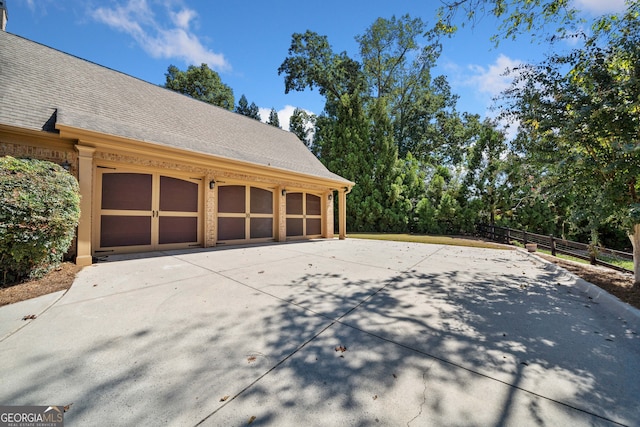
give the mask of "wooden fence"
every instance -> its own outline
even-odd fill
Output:
[[[478,226],[478,232],[484,237],[502,243],[511,244],[515,241],[526,245],[534,242],[538,247],[549,250],[554,257],[559,253],[590,261],[594,265],[600,265],[620,271],[625,272],[633,272],[633,271],[611,263],[610,261],[617,260],[633,260],[633,254],[606,248],[601,246],[593,247],[587,244],[572,241],[552,236],[545,236],[521,230],[517,230],[506,227],[502,227],[482,224]]]

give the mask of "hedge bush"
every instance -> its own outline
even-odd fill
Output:
[[[31,159],[18,159],[8,156],[0,158],[0,279],[4,285],[18,282],[28,278],[38,278],[58,266],[73,240],[80,213],[80,199],[78,182],[73,176],[57,164],[47,161]]]

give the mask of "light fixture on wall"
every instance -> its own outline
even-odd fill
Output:
[[[333,198],[333,195],[331,194],[328,195],[328,199],[330,202]]]
[[[282,189],[281,194],[283,195],[281,196],[286,196],[287,192],[286,193],[286,189]]]
[[[64,162],[61,163],[60,166],[67,171],[70,171],[71,165],[68,161],[69,160],[65,159]]]
[[[215,187],[215,183],[216,184],[215,180],[211,180],[209,183],[209,187],[212,191]]]

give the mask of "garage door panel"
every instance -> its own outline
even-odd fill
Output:
[[[271,191],[260,188],[255,187],[251,187],[250,194],[250,213],[267,214],[273,214],[273,194]]]
[[[186,243],[196,242],[198,239],[198,217],[159,217],[159,244]]]
[[[221,213],[246,213],[246,192],[245,186],[233,185],[229,185],[227,186],[220,186],[218,190],[218,211]]]
[[[287,218],[286,222],[287,232],[287,236],[304,236],[303,222],[303,218]]]
[[[241,217],[219,217],[218,220],[218,240],[243,240],[246,238],[245,227],[245,218]]]
[[[273,238],[273,218],[250,218],[250,239],[261,238]]]
[[[303,215],[303,193],[288,193],[286,201],[286,211],[287,215]]]
[[[320,197],[312,194],[306,194],[306,215],[321,215],[321,201]]]
[[[188,181],[181,179],[164,176],[160,176],[160,203],[159,207],[161,211],[176,212],[198,212],[198,184],[193,182]]]
[[[153,178],[151,174],[129,173],[105,173],[102,177],[102,196],[101,205],[102,209],[115,210],[151,210],[152,206],[152,194]]]
[[[312,219],[307,219],[306,226],[306,234],[309,235],[320,235],[322,231],[321,230],[321,219],[315,218],[310,218]]]
[[[131,216],[105,215],[101,217],[101,232],[100,245],[102,248],[109,247],[151,245],[151,217],[145,216]]]

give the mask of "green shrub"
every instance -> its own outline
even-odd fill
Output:
[[[41,277],[49,271],[59,265],[64,254],[72,243],[80,212],[79,206],[80,200],[78,182],[74,177],[58,165],[47,161],[28,159],[18,159],[8,156],[0,159],[0,278],[3,284],[15,283],[24,279]]]

